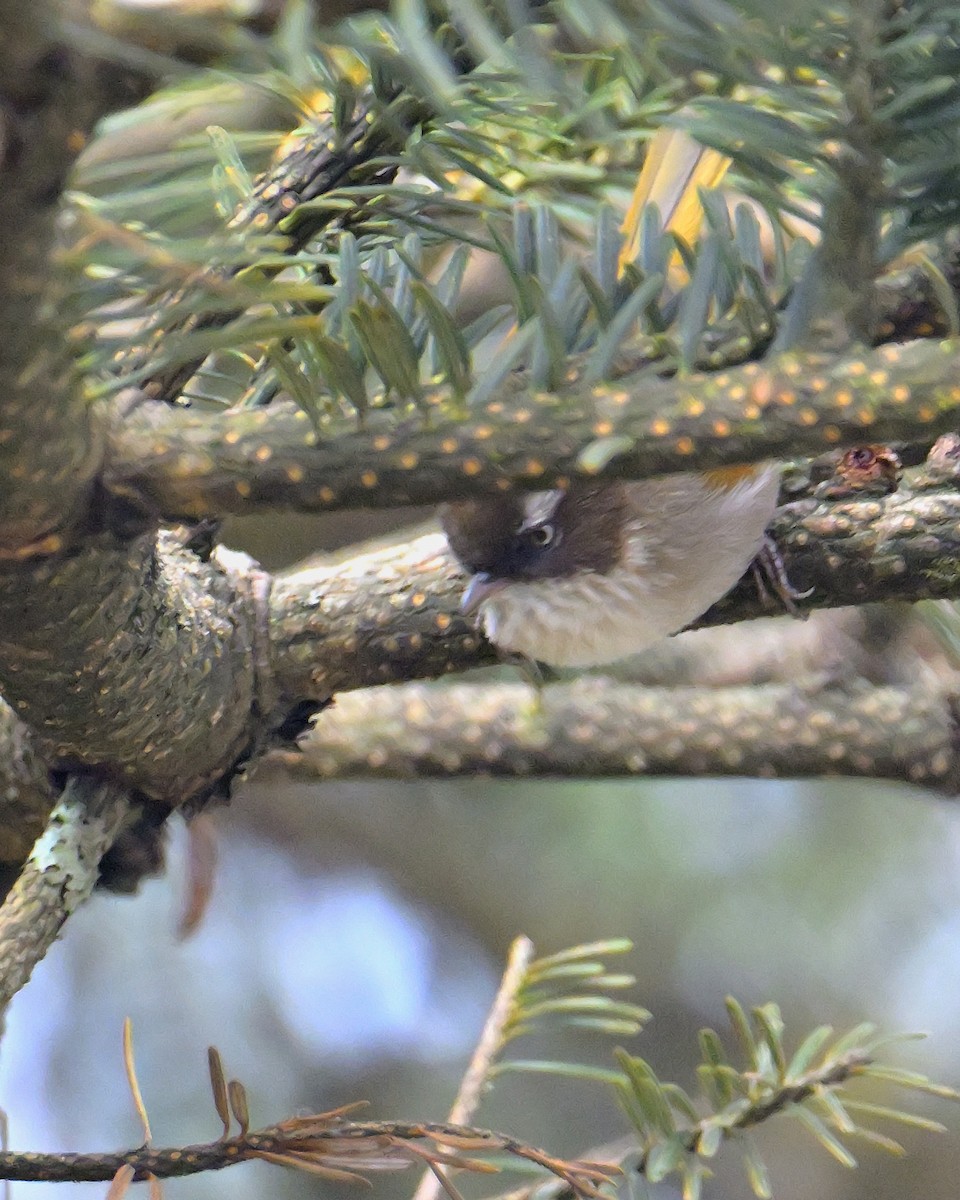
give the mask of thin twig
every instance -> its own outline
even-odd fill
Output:
[[[524,936],[519,936],[511,945],[504,974],[479,1039],[461,1083],[448,1117],[449,1124],[467,1125],[472,1121],[488,1082],[491,1069],[503,1046],[505,1029],[513,1011],[519,990],[535,953],[533,943]],[[432,1167],[430,1173],[425,1173],[414,1195],[414,1200],[439,1200],[441,1183]]]
[[[193,1146],[156,1149],[147,1145],[126,1151],[88,1154],[0,1153],[0,1179],[55,1182],[110,1181],[125,1164],[133,1168],[135,1180],[182,1177],[220,1169],[254,1159],[276,1162],[341,1182],[360,1173],[394,1169],[423,1162],[425,1148],[430,1157],[465,1170],[489,1171],[488,1163],[460,1156],[460,1150],[477,1154],[506,1154],[529,1161],[563,1180],[565,1185],[587,1200],[597,1200],[600,1188],[617,1170],[594,1164],[559,1159],[502,1133],[445,1123],[396,1122],[357,1122],[342,1120],[339,1109],[330,1113],[294,1118],[268,1128]]]
[[[133,1041],[132,1021],[128,1015],[124,1020],[123,1029],[123,1051],[124,1065],[128,1084],[136,1111],[141,1123],[143,1131],[143,1140],[145,1145],[152,1141],[152,1133],[136,1071]]]

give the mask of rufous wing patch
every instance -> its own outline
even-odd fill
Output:
[[[703,478],[706,484],[714,489],[730,491],[742,483],[756,477],[761,469],[753,464],[742,464],[711,469],[703,472]]]

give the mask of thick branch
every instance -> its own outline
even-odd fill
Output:
[[[433,395],[429,413],[400,422],[382,412],[363,430],[321,417],[316,430],[305,413],[285,404],[211,415],[147,404],[113,427],[104,484],[118,499],[171,519],[284,508],[302,511],[417,504],[494,491],[509,485],[543,486],[576,474],[631,478],[818,452],[861,441],[931,440],[960,424],[960,338],[885,346],[845,358],[792,355],[715,374],[663,381],[639,371],[602,385],[585,383],[572,362],[568,387],[561,393],[531,392],[523,374],[510,378],[478,412],[458,413],[446,396]]]
[[[0,557],[13,558],[41,549],[58,549],[62,526],[74,519],[74,511],[90,487],[97,456],[92,430],[68,379],[68,366],[43,306],[54,299],[48,257],[52,242],[56,200],[70,157],[65,150],[70,131],[64,111],[50,101],[61,98],[57,76],[64,68],[53,41],[40,30],[31,16],[19,21],[0,23],[0,146],[0,346]],[[21,13],[35,14],[40,6],[17,6]]]
[[[95,767],[169,808],[206,794],[221,784],[254,749],[271,712],[272,697],[264,671],[266,637],[252,590],[257,572],[232,572],[177,549],[174,539],[102,533],[104,508],[96,488],[104,444],[101,422],[77,388],[67,339],[57,321],[63,287],[53,267],[59,195],[70,166],[99,114],[118,97],[115,83],[67,45],[52,5],[0,2],[0,688],[13,711],[36,731],[27,754],[21,727],[3,713],[3,731],[19,754],[8,773],[29,778],[16,810],[24,824],[5,836],[2,853],[21,858],[50,796],[37,762],[55,770]]]
[[[782,552],[790,580],[798,590],[813,589],[811,596],[798,602],[802,611],[892,600],[911,602],[928,598],[960,598],[960,495],[952,487],[921,492],[903,490],[886,497],[871,499],[851,498],[833,502],[806,500],[779,509],[769,529]],[[706,626],[770,614],[770,604],[759,593],[754,579],[748,574],[733,591],[710,609],[696,624]]]
[[[40,731],[36,745],[53,766],[100,766],[170,808],[209,791],[265,739],[274,713],[301,700],[323,701],[335,693],[392,681],[435,676],[495,661],[493,651],[458,611],[463,580],[440,534],[277,579],[267,610],[253,596],[258,582],[263,593],[267,581],[247,564],[231,573],[179,549],[171,538],[156,549],[149,539],[31,568],[29,590],[21,573],[0,590],[1,628],[17,631],[4,645],[0,676],[14,708]],[[960,595],[960,493],[943,487],[867,500],[804,501],[781,510],[774,527],[796,586],[815,588],[805,607],[828,607],[884,598],[912,599]],[[706,615],[705,623],[739,620],[767,612],[750,579]],[[41,804],[30,806],[34,824],[43,810],[43,776],[34,789]],[[61,631],[51,647],[49,629]]]
[[[70,165],[102,108],[116,98],[116,89],[100,83],[93,64],[69,50],[46,3],[25,5],[0,0],[0,690],[13,711],[36,732],[31,751],[50,769],[98,768],[168,809],[205,795],[223,783],[256,748],[273,715],[273,696],[264,670],[266,635],[255,590],[259,576],[246,567],[234,572],[179,549],[174,538],[102,532],[106,512],[97,485],[104,445],[103,426],[76,384],[68,341],[57,321],[62,286],[53,267],[58,198]],[[24,825],[4,840],[3,852],[19,858],[48,798],[42,784],[30,785],[22,800]],[[5,731],[17,746],[21,728],[11,721]]]
[[[56,551],[64,544],[66,532],[83,518],[103,444],[75,383],[67,343],[55,318],[64,283],[57,279],[52,259],[59,198],[68,171],[106,102],[90,64],[73,52],[56,26],[56,10],[51,3],[0,2],[0,561]]]
[[[711,687],[793,680],[812,670],[828,670],[841,662],[853,675],[880,676],[889,683],[895,666],[888,653],[865,647],[859,639],[859,616],[851,611],[849,621],[767,622],[712,631],[707,655],[699,639],[671,639],[630,665],[629,682],[636,684]],[[0,895],[6,891],[44,827],[57,798],[45,764],[36,749],[34,737],[6,704],[0,704]],[[110,877],[111,886],[134,883],[134,877]],[[909,656],[909,682],[915,678],[915,657]],[[443,648],[440,642],[432,652],[439,658]]]
[[[35,730],[34,745],[52,768],[95,767],[171,808],[211,790],[251,753],[274,707],[264,667],[265,632],[258,628],[257,574],[245,558],[236,572],[216,562],[205,563],[167,536],[158,545],[150,534],[125,544],[106,535],[88,544],[88,553],[40,561],[0,577],[0,688],[14,711]]]
[[[764,778],[845,775],[923,784],[953,795],[960,785],[960,749],[953,697],[924,687],[878,688],[861,682],[722,688],[645,688],[597,678],[546,687],[539,695],[526,683],[438,686],[415,684],[346,695],[319,717],[314,731],[301,742],[301,752],[283,752],[282,759],[291,771],[308,778],[357,777],[411,778],[489,775],[503,777],[743,776]]]
[[[271,646],[275,679],[282,693],[289,698],[311,697],[323,700],[343,690],[420,677],[433,677],[496,660],[493,650],[458,610],[465,581],[441,533],[431,533],[406,543],[391,545],[276,578],[271,594]]]

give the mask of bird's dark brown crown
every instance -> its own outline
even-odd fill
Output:
[[[464,501],[442,506],[440,518],[452,550],[465,569],[473,574],[484,573],[494,578],[525,580],[568,577],[583,571],[608,573],[622,558],[627,499],[622,484],[573,483],[564,491],[528,494],[514,492],[501,496]]]

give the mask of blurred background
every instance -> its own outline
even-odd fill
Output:
[[[867,1018],[890,1030],[927,1030],[930,1038],[892,1050],[897,1061],[957,1086],[960,1077],[960,811],[920,789],[843,781],[794,784],[747,781],[512,782],[295,784],[268,764],[215,817],[221,840],[215,894],[201,929],[184,944],[174,934],[186,887],[184,830],[173,828],[168,873],[130,900],[99,895],[81,911],[11,1009],[0,1059],[0,1098],[16,1149],[94,1150],[134,1146],[142,1137],[122,1072],[121,1029],[124,1015],[133,1019],[139,1074],[157,1145],[208,1141],[219,1133],[206,1073],[205,1047],[218,1046],[229,1074],[247,1085],[255,1126],[365,1098],[372,1118],[443,1119],[494,993],[509,941],[525,932],[543,955],[597,937],[628,936],[635,948],[623,966],[639,978],[632,999],[652,1009],[654,1019],[630,1047],[663,1075],[693,1089],[697,1029],[705,1023],[725,1031],[723,996],[732,991],[744,1004],[781,1003],[794,1046],[818,1022],[842,1029]],[[838,1166],[795,1121],[773,1120],[758,1133],[778,1198],[954,1198],[960,1170],[960,1113],[946,1103],[899,1097],[951,1127],[948,1136],[905,1132],[909,1155],[900,1160],[863,1145],[857,1172]],[[609,1093],[600,1085],[513,1074],[501,1080],[482,1105],[476,1121],[570,1156],[628,1131]],[[286,542],[271,521],[231,529],[227,539],[277,563],[384,529],[384,517],[285,523]],[[343,1191],[340,1186],[259,1164],[164,1184],[170,1198],[305,1197]],[[514,1057],[550,1057],[610,1063],[611,1042],[599,1035],[557,1033],[517,1043]],[[750,1196],[738,1153],[730,1148],[706,1194],[716,1197]],[[375,1195],[391,1200],[412,1194],[416,1176],[407,1172],[374,1179]],[[67,1185],[13,1184],[15,1198],[47,1200]],[[71,1195],[104,1196],[106,1185],[70,1185]]]

